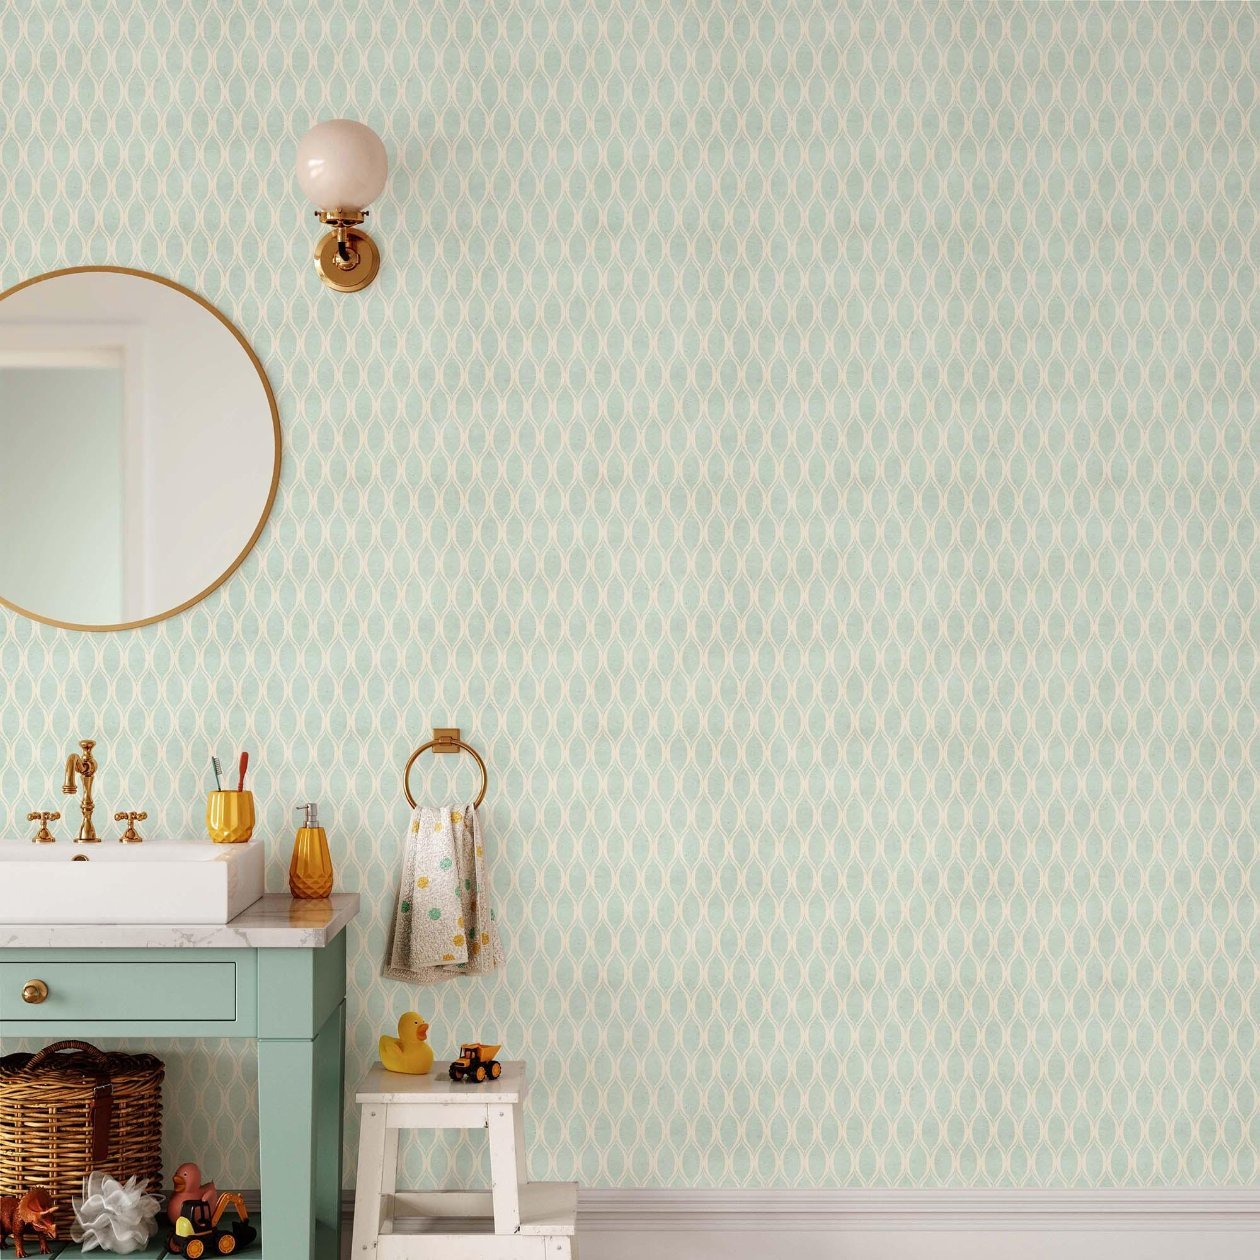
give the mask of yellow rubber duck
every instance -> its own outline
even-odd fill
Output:
[[[417,1012],[411,1011],[401,1016],[398,1022],[398,1038],[382,1035],[379,1040],[379,1053],[382,1064],[387,1070],[399,1073],[425,1075],[433,1068],[434,1054],[426,1039],[429,1026]]]

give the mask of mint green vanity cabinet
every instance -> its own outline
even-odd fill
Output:
[[[338,1260],[345,1030],[346,926],[358,911],[358,895],[341,894],[325,902],[294,902],[287,896],[267,896],[225,927],[0,925],[0,1053],[7,1038],[60,1039],[222,1037],[255,1039],[258,1057],[262,1254],[280,1260]],[[38,978],[47,986],[47,997],[35,1004],[23,999],[24,988]],[[167,1097],[167,1107],[180,1107],[180,1099]]]

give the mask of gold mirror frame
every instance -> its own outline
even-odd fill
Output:
[[[275,449],[270,489],[257,524],[243,548],[224,572],[201,591],[172,609],[140,620],[100,625],[67,622],[43,616],[10,601],[0,594],[0,605],[35,621],[62,629],[100,633],[140,628],[174,617],[208,597],[233,575],[254,547],[270,515],[278,489],[282,452],[281,430],[277,405],[270,383],[262,364],[249,342],[235,325],[217,308],[202,296],[173,280],[138,269],[103,265],[90,265],[58,269],[29,278],[0,292],[0,302],[19,291],[48,280],[70,275],[89,273],[105,273],[123,275],[156,282],[193,300],[211,314],[231,333],[248,357],[257,373],[268,403],[272,420]]]

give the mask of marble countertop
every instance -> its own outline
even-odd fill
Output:
[[[324,900],[297,900],[286,894],[266,894],[226,925],[132,924],[108,925],[65,924],[0,924],[0,949],[116,948],[322,948],[332,941],[359,912],[360,900],[358,893],[341,893]]]

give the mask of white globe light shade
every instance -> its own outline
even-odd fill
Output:
[[[388,165],[385,147],[379,136],[369,126],[347,119],[336,119],[319,123],[306,133],[298,143],[296,169],[298,182],[304,194],[319,210],[359,211],[373,204],[385,187]]]

